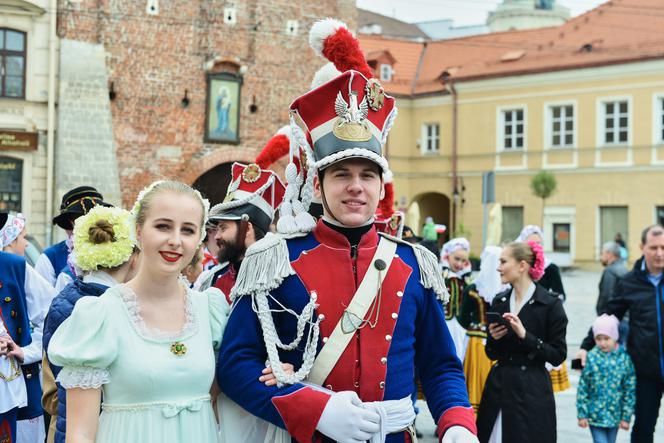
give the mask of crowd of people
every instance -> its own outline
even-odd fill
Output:
[[[454,237],[435,255],[438,233],[427,228],[423,246],[403,224],[403,214],[394,211],[389,168],[381,150],[396,114],[395,99],[384,94],[351,33],[338,21],[329,19],[316,23],[311,33],[312,46],[333,63],[317,76],[317,84],[290,105],[291,125],[271,139],[255,163],[233,165],[226,199],[212,208],[197,190],[174,180],[155,181],[139,193],[130,211],[108,204],[97,189],[84,185],[66,193],[53,223],[63,229],[67,239],[46,249],[34,269],[23,259],[27,221],[21,214],[0,213],[0,304],[0,442],[20,443],[158,442],[415,442],[416,395],[421,392],[437,425],[436,432],[442,443],[509,442],[556,442],[557,430],[554,392],[568,388],[565,293],[559,268],[544,257],[542,229],[529,224],[514,242],[484,248],[476,278],[470,266],[470,241]],[[577,397],[578,426],[590,428],[594,442],[613,442],[618,428],[628,429],[635,414],[632,442],[652,442],[664,381],[664,288],[664,227],[648,226],[641,239],[643,256],[629,273],[622,270],[621,250],[613,243],[605,245],[597,317],[579,355],[583,367]],[[269,168],[270,160],[288,157],[285,183]],[[628,327],[619,325],[629,312]]]

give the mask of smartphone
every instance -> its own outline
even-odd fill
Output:
[[[583,370],[583,367],[582,362],[580,358],[576,358],[578,359],[572,359],[571,362],[571,369],[579,370]]]
[[[505,326],[509,326],[509,321],[504,318],[503,317],[501,313],[488,311],[486,314],[487,316],[487,321],[489,324],[493,323],[497,323],[502,325]]]

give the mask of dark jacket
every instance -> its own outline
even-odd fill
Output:
[[[478,413],[478,435],[480,442],[485,443],[489,440],[498,412],[502,410],[502,441],[526,443],[556,443],[556,414],[551,379],[545,367],[545,361],[557,366],[565,360],[567,351],[565,338],[566,334],[567,319],[560,298],[537,284],[533,297],[521,309],[519,316],[526,330],[525,339],[519,339],[513,331],[498,341],[488,334],[485,350],[488,358],[499,361],[492,367],[487,380]],[[497,295],[493,301],[491,311],[501,313],[510,312],[511,288]]]
[[[606,313],[614,315],[620,320],[629,311],[629,334],[627,338],[627,351],[633,361],[637,376],[657,381],[664,380],[664,357],[661,350],[664,339],[664,278],[657,288],[649,281],[647,272],[643,267],[643,258],[636,261],[632,270],[619,280],[616,286],[615,295],[608,302]],[[581,347],[586,350],[590,350],[595,346],[591,328],[588,335],[584,340]]]
[[[71,314],[77,301],[84,296],[100,296],[109,288],[104,285],[93,283],[84,283],[81,279],[76,279],[68,285],[54,298],[45,321],[43,337],[43,348],[48,357],[48,346],[52,337],[56,330]],[[57,417],[55,437],[55,443],[65,443],[66,423],[66,390],[58,383],[56,383],[58,388],[57,399],[58,397]],[[50,366],[54,376],[56,378],[62,368],[49,362]]]
[[[596,311],[598,316],[607,312],[608,302],[613,296],[615,292],[618,280],[624,276],[628,271],[623,260],[616,260],[605,268],[602,274],[599,284],[599,294],[596,307]]]
[[[566,298],[566,296],[562,281],[560,269],[555,263],[550,263],[546,266],[544,274],[538,282],[543,288],[560,296],[564,301]]]

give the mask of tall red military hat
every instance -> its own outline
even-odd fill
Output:
[[[338,161],[349,158],[366,158],[378,164],[384,172],[389,169],[382,149],[397,112],[394,98],[385,94],[381,85],[373,76],[373,72],[366,62],[357,40],[342,22],[331,19],[327,19],[315,23],[310,33],[310,45],[318,52],[332,62],[341,74],[298,98],[290,105],[290,112],[294,122],[303,132],[313,152],[316,170],[321,170]]]
[[[253,225],[258,227],[265,232],[268,232],[276,210],[282,202],[285,191],[285,186],[274,171],[263,169],[254,163],[247,165],[235,162],[232,166],[232,180],[229,185],[226,197],[223,202],[210,209],[209,221],[230,220],[240,220],[246,216]]]

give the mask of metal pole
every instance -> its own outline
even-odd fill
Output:
[[[482,249],[483,251],[486,246],[487,241],[488,219],[488,205],[487,203],[483,203],[483,214],[482,235]]]

